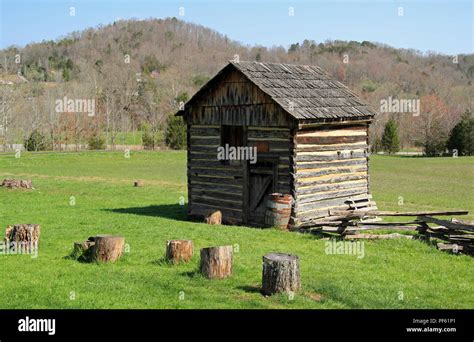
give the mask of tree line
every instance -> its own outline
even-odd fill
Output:
[[[0,81],[19,74],[23,81],[1,82],[0,145],[6,148],[12,144],[44,139],[44,144],[31,144],[45,148],[60,149],[65,145],[74,145],[79,149],[86,145],[97,148],[127,144],[126,135],[138,132],[140,143],[149,148],[166,145],[175,148],[184,147],[185,129],[180,119],[171,117],[185,101],[231,59],[318,65],[356,92],[376,110],[380,109],[382,101],[389,98],[400,99],[417,99],[420,103],[420,114],[416,116],[410,114],[393,112],[380,113],[375,120],[370,133],[371,144],[378,146],[389,117],[396,119],[400,150],[420,145],[428,153],[432,152],[426,141],[446,141],[464,112],[472,110],[474,67],[474,55],[447,56],[435,53],[423,53],[413,50],[397,49],[375,42],[333,41],[317,42],[309,39],[284,47],[246,46],[208,28],[173,18],[142,20],[121,20],[108,25],[72,33],[61,39],[29,44],[21,48],[13,46],[0,51]],[[74,99],[93,99],[95,103],[95,115],[91,117],[84,113],[55,111],[55,101],[66,97]],[[443,149],[441,142],[434,150]]]

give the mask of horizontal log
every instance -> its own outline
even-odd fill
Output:
[[[191,197],[192,203],[197,203],[201,204],[214,206],[218,208],[223,207],[221,208],[228,209],[234,209],[241,210],[243,205],[243,201],[230,200],[226,200],[218,198],[205,195],[197,196],[198,195],[195,196],[191,194]]]
[[[211,145],[216,146],[221,145],[221,141],[220,137],[191,137],[190,142],[192,147],[195,145]]]
[[[338,175],[347,173],[348,174],[354,173],[367,172],[367,165],[359,165],[361,166],[347,167],[335,168],[313,169],[298,170],[296,174],[296,179],[298,180],[326,175],[331,175],[335,174]]]
[[[364,177],[364,179],[356,181],[352,181],[339,183],[335,183],[326,185],[319,185],[303,187],[298,187],[297,193],[298,197],[302,195],[310,194],[327,191],[334,190],[351,189],[349,188],[367,187],[367,181]]]
[[[356,143],[363,143],[367,141],[367,137],[365,134],[358,136],[336,136],[338,137],[331,136],[327,137],[315,136],[317,137],[309,136],[296,136],[296,142],[299,146],[299,144],[333,144]]]
[[[330,151],[348,151],[356,149],[368,150],[369,146],[365,143],[356,143],[354,144],[335,144],[329,145],[307,144],[298,144],[294,147],[297,153],[302,152],[307,152]]]
[[[188,170],[188,179],[193,185],[193,182],[203,182],[213,184],[222,184],[238,186],[242,186],[242,179],[240,178],[235,178],[230,176],[222,177],[213,176],[205,175],[198,175],[190,174]]]
[[[248,137],[249,139],[260,138],[268,138],[272,139],[273,138],[285,140],[289,142],[290,142],[291,137],[292,137],[289,129],[283,130],[257,130],[251,129],[249,128],[247,132],[248,132]]]
[[[226,168],[233,169],[231,168],[237,169],[241,169],[242,171],[242,166],[236,165],[227,165],[222,162],[222,161],[216,158],[211,160],[205,159],[193,159],[189,161],[188,162],[188,170],[190,166],[191,167],[215,168],[213,167],[221,168],[225,167]]]
[[[325,184],[334,184],[343,182],[348,181],[360,180],[364,179],[367,180],[367,172],[362,172],[357,174],[341,175],[327,175],[319,177],[304,178],[297,180],[295,185],[296,189],[309,186]]]
[[[360,214],[364,216],[421,216],[430,215],[428,216],[437,215],[466,215],[470,212],[466,211],[430,211],[408,212],[384,211],[366,210],[368,211],[360,211]],[[329,214],[334,215],[357,214],[357,212],[350,210],[344,211],[336,210],[332,210]],[[416,218],[419,220],[421,218]]]
[[[296,137],[334,137],[357,136],[367,136],[367,127],[358,126],[360,127],[354,127],[336,128],[320,130],[304,131],[298,131]]]
[[[190,189],[190,194],[191,198],[202,197],[207,197],[215,199],[225,201],[238,202],[242,203],[243,194],[241,189],[233,192],[224,192],[212,189],[212,188],[205,189],[201,189],[194,187]]]
[[[308,162],[295,162],[295,169],[298,171],[308,169],[318,168],[335,167],[345,166],[360,165],[367,165],[367,158],[355,158],[353,159],[348,159],[328,161]]]
[[[418,216],[417,219],[424,222],[437,224],[453,230],[465,230],[474,231],[474,225],[458,223],[456,222],[452,222],[447,220],[437,219],[430,216]],[[459,213],[451,214],[431,214],[434,215],[463,215],[458,212]]]
[[[334,123],[326,122],[311,122],[305,123],[307,122],[302,122],[298,124],[298,128],[301,130],[316,128],[325,129],[329,129],[338,128],[342,126],[347,126],[352,128],[353,127],[357,125],[366,129],[368,123],[372,122],[372,120],[370,119],[367,119],[363,120],[355,120],[339,121]]]
[[[225,168],[200,168],[190,167],[188,170],[189,173],[194,175],[211,176],[226,176],[239,177],[243,176],[243,171],[238,169],[232,168],[227,169]]]
[[[199,136],[211,136],[220,137],[221,132],[220,131],[220,126],[212,126],[214,127],[208,126],[210,127],[192,125],[190,129],[189,128],[189,132],[192,137]]]
[[[230,185],[225,183],[221,184],[216,184],[203,182],[199,182],[191,181],[190,185],[193,189],[208,190],[219,191],[223,192],[238,193],[242,192],[243,187],[242,184],[234,185]]]
[[[358,158],[363,158],[367,156],[366,152],[343,153],[339,154],[335,153],[329,154],[323,154],[324,152],[319,153],[315,152],[312,154],[307,154],[297,153],[295,158],[296,162],[307,161],[321,161],[342,160],[346,160]],[[302,152],[305,153],[307,152]]]
[[[298,206],[308,203],[327,199],[331,199],[336,198],[345,197],[362,194],[367,192],[367,186],[362,187],[349,189],[339,189],[331,191],[324,192],[320,192],[308,195],[300,196],[297,199]]]
[[[397,239],[401,238],[408,239],[413,239],[413,235],[405,235],[397,233],[391,233],[389,234],[361,234],[345,235],[345,239],[353,240],[360,239]]]
[[[348,208],[349,206],[346,202],[350,199],[347,197],[343,197],[341,198],[327,199],[312,203],[300,205],[296,202],[294,207],[296,213],[300,213],[307,212],[314,210],[330,209],[331,207],[336,206],[344,206]],[[350,196],[352,200],[363,200],[367,199],[368,193],[363,193],[358,195]],[[327,210],[327,214],[329,211]]]
[[[213,154],[212,160],[213,159],[217,160],[218,146],[219,145],[205,145],[207,146],[201,145],[191,145],[189,151],[194,152],[199,152]]]

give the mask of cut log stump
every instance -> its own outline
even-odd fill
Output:
[[[171,263],[176,264],[182,262],[186,262],[190,261],[193,255],[193,244],[191,240],[167,240],[166,256],[166,260]]]
[[[300,277],[299,260],[298,256],[280,253],[272,253],[264,256],[263,259],[262,284],[262,291],[264,295],[271,295],[277,293],[287,293],[296,292],[301,288]]]
[[[77,257],[82,257],[87,260],[90,259],[90,254],[95,243],[90,237],[89,240],[81,242],[75,242],[74,245],[73,255]]]
[[[218,247],[210,247],[201,249],[200,253],[201,261],[200,268],[203,275],[210,279],[220,279],[228,277],[232,275],[233,267],[233,246],[220,246]]]
[[[29,250],[38,246],[40,235],[41,230],[40,225],[34,224],[18,224],[11,226],[7,226],[5,234],[5,240],[8,244],[14,242],[17,246],[21,246]]]
[[[31,180],[22,180],[8,179],[4,179],[1,185],[2,186],[8,188],[15,189],[13,188],[33,189],[32,182]]]
[[[101,262],[114,262],[122,256],[124,247],[125,239],[119,236],[105,235],[99,235],[94,237],[94,244],[91,251],[91,260]]]

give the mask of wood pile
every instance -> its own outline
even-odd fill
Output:
[[[450,220],[435,218],[435,216],[467,215],[469,211],[416,211],[408,212],[365,210],[330,210],[327,218],[310,221],[299,229],[300,231],[313,233],[353,240],[358,239],[391,239],[396,238],[419,239],[434,243],[438,249],[459,253],[474,255],[474,221],[465,221],[454,218]],[[382,222],[374,221],[374,218],[389,217],[416,217],[411,222]],[[378,230],[411,231],[417,234],[409,235],[397,233],[383,234],[368,234],[367,230],[372,232]]]
[[[12,189],[22,188],[25,189],[33,189],[32,182],[31,180],[22,180],[8,179],[4,179],[2,183],[1,184],[2,187],[4,187]]]

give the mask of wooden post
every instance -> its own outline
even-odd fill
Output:
[[[166,257],[167,261],[171,263],[176,264],[180,263],[181,261],[186,262],[190,261],[193,255],[193,244],[191,240],[167,240]]]
[[[218,247],[214,247],[204,248],[200,250],[201,262],[200,268],[202,274],[208,278],[213,279],[220,279],[228,277],[232,275],[233,265],[233,246],[220,246]]]
[[[118,236],[106,235],[99,235],[94,238],[95,243],[92,249],[91,257],[92,261],[113,262],[119,259],[122,255],[125,241],[123,237]]]
[[[280,253],[272,253],[264,256],[263,259],[262,284],[262,292],[266,295],[271,295],[275,293],[285,293],[296,292],[301,288],[300,279],[299,260],[298,256]]]

